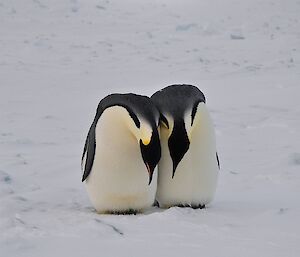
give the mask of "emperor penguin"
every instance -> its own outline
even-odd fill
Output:
[[[132,94],[111,94],[101,100],[98,106],[95,117],[89,130],[85,144],[82,159],[82,163],[83,175],[82,180],[85,184],[90,200],[98,213],[127,214],[135,214],[149,207],[154,203],[157,186],[157,175],[156,168],[161,156],[161,148],[158,129],[159,117],[159,113],[149,97]]]
[[[206,204],[212,201],[216,190],[219,167],[219,161],[216,149],[216,142],[213,124],[206,106],[206,100],[204,95],[197,87],[190,85],[171,85],[153,94],[151,98],[160,112],[160,136],[162,152],[161,160],[158,165],[158,182],[156,199],[162,208],[167,208],[173,206],[199,208],[204,208]]]

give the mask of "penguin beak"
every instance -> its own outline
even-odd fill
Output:
[[[150,141],[150,138],[144,138],[143,137],[142,142],[145,146],[149,145]]]
[[[149,181],[148,185],[150,185],[152,181],[153,173],[154,170],[151,170],[151,169],[148,163],[146,163],[146,166],[148,171],[149,177]]]
[[[144,126],[140,129],[141,133],[141,139],[144,146],[150,145],[148,144],[151,142],[152,134],[152,128],[148,126]]]

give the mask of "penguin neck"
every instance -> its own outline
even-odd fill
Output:
[[[211,147],[213,152],[214,150],[215,152],[215,140],[214,127],[206,106],[204,103],[200,103],[197,110],[194,121],[193,126],[194,127],[192,133],[191,147],[194,147],[199,148],[199,143],[204,150],[208,152]]]

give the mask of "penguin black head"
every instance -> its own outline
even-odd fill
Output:
[[[96,115],[87,137],[82,158],[82,161],[87,151],[87,154],[82,181],[84,181],[88,176],[91,170],[93,164],[96,145],[95,132],[96,125],[103,112],[110,107],[119,106],[125,108],[129,114],[119,118],[123,119],[128,128],[137,140],[137,144],[139,144],[142,158],[149,175],[149,186],[151,182],[154,170],[160,159],[161,155],[161,148],[158,130],[159,120],[159,112],[149,97],[133,94],[111,94],[101,100],[98,106]]]
[[[160,125],[169,131],[168,145],[170,154],[173,164],[173,169],[172,178],[173,178],[178,165],[186,153],[189,149],[190,143],[190,135],[197,110],[198,105],[202,102],[205,103],[205,96],[197,87],[190,85],[171,85],[153,94],[151,98],[160,112]]]
[[[131,130],[139,142],[141,154],[149,175],[149,186],[151,182],[154,170],[158,163],[161,157],[161,148],[159,135],[158,131],[159,121],[159,112],[152,101],[149,97],[132,94],[127,94],[128,100],[130,100],[131,108],[131,112],[128,104],[127,109],[131,117],[135,121],[140,121],[135,123],[136,128]],[[135,129],[138,128],[138,130]]]

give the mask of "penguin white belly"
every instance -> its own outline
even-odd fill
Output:
[[[216,144],[213,126],[207,110],[206,110],[205,106],[201,106],[198,110],[195,120],[195,126],[192,135],[189,149],[178,165],[173,180],[172,177],[172,161],[168,146],[168,131],[162,127],[161,134],[162,157],[158,167],[158,179],[157,200],[162,207],[168,207],[176,205],[188,205],[195,206],[207,204],[212,201],[216,190],[218,174],[219,170],[216,158]]]
[[[116,112],[116,106],[113,110],[109,108],[103,113],[98,122],[96,128],[96,145],[95,156],[91,172],[86,180],[86,188],[90,199],[97,212],[101,213],[112,212],[119,212],[131,210],[140,211],[152,205],[154,201],[157,184],[157,173],[154,171],[152,183],[148,185],[149,179],[147,169],[142,158],[139,145],[135,138],[124,126],[119,118],[122,113],[118,115],[110,112]],[[127,112],[123,108],[117,107],[119,112]]]

